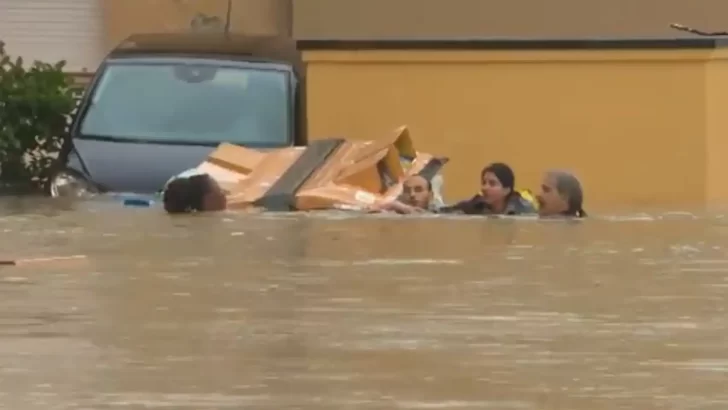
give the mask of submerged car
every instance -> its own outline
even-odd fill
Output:
[[[100,66],[80,102],[54,174],[47,188],[51,196],[77,196],[87,192],[120,192],[153,193],[158,191],[170,177],[200,163],[223,142],[258,149],[268,149],[307,145],[302,62],[293,40],[287,38],[242,36],[219,33],[183,33],[179,34],[152,34],[131,36],[110,53]]]

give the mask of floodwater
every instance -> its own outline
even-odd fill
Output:
[[[462,218],[333,215],[205,216],[172,218],[150,209],[124,209],[117,206],[62,206],[6,201],[0,207],[1,250],[7,256],[88,255],[88,260],[0,268],[0,409],[317,409],[530,409],[587,410],[610,409],[728,409],[728,257],[728,220],[717,214],[662,213],[594,218],[580,223]]]

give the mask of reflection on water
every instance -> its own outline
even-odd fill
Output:
[[[0,408],[15,409],[429,409],[726,409],[728,405],[728,318],[725,295],[728,290],[728,223],[720,215],[664,214],[603,218],[576,223],[461,218],[330,215],[208,216],[173,218],[154,211],[113,206],[63,206],[12,201],[1,204],[2,254],[40,256],[84,253],[90,257],[87,262],[0,269]]]

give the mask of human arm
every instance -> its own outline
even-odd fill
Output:
[[[427,211],[422,209],[408,205],[398,200],[391,201],[380,203],[373,205],[367,210],[372,213],[383,212],[395,212],[401,214],[405,214],[422,213]]]

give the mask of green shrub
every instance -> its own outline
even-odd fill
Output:
[[[7,189],[36,191],[42,188],[49,176],[51,166],[60,153],[63,145],[63,140],[67,134],[71,114],[75,107],[77,90],[72,87],[71,81],[63,71],[65,61],[52,64],[41,62],[25,65],[22,58],[12,58],[5,52],[4,43],[0,40],[0,188]]]

